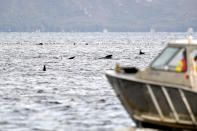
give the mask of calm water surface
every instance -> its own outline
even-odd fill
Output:
[[[116,97],[114,92],[104,76],[104,70],[114,68],[116,63],[120,63],[121,65],[136,66],[143,70],[152,60],[165,46],[168,41],[178,38],[185,38],[189,33],[167,33],[163,32],[161,33],[0,33],[0,131],[45,131],[86,130],[113,130],[124,127],[131,127],[135,125],[126,112]],[[114,55],[112,59],[98,59],[110,54]],[[145,56],[139,56],[138,53],[140,49],[145,52]],[[46,72],[42,71],[43,65],[46,65]],[[74,59],[67,59],[74,56]],[[195,32],[193,37],[197,36]]]

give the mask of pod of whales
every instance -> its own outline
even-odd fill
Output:
[[[140,49],[139,55],[144,55],[145,53],[146,52],[142,52]]]
[[[73,57],[69,57],[68,59],[74,59],[75,57],[74,55]]]
[[[43,71],[46,71],[46,66],[44,64]]]
[[[112,56],[114,55],[107,55],[104,57],[98,58],[101,59],[112,59]]]

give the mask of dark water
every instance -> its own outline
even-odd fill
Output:
[[[116,63],[123,65],[136,66],[143,70],[152,60],[165,46],[166,42],[178,38],[184,38],[189,35],[186,33],[167,33],[162,33],[0,33],[0,121],[0,131],[14,130],[15,131],[45,131],[86,130],[113,130],[124,127],[131,127],[135,125],[123,108],[105,77],[104,70],[114,68]],[[113,59],[98,59],[110,54],[113,55]],[[142,56],[138,55],[140,49],[146,53]],[[44,65],[46,65],[46,71],[42,70]],[[74,59],[67,59],[74,56]]]

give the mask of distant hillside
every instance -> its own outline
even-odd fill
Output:
[[[105,28],[109,31],[148,31],[152,28],[158,31],[187,31],[188,28],[192,27],[196,32],[197,28],[197,11],[196,7],[197,3],[197,0],[0,0],[0,31],[33,31],[37,30],[44,31],[103,31]]]

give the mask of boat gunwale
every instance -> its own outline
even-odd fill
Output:
[[[148,80],[140,79],[135,77],[135,74],[131,74],[119,73],[112,69],[111,70],[107,70],[105,71],[105,75],[109,75],[120,79],[123,79],[131,81],[141,82],[146,84],[150,84],[162,86],[173,88],[185,90],[190,92],[197,93],[197,91],[191,88],[185,86],[172,84],[159,82],[152,81]]]

